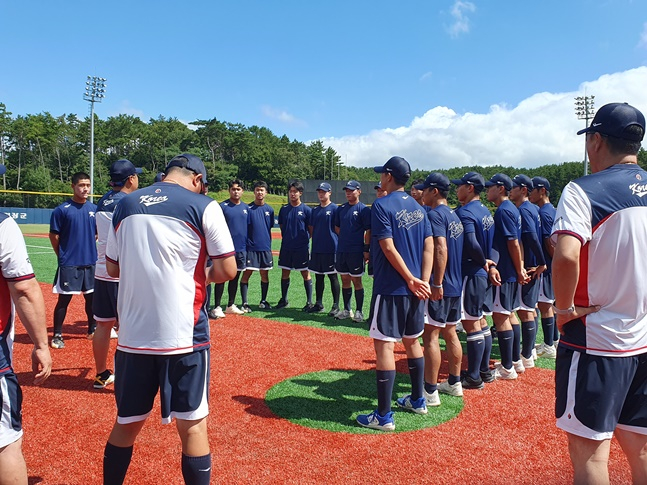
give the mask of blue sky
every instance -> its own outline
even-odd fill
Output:
[[[376,165],[396,154],[407,157],[414,168],[444,168],[464,164],[529,166],[583,159],[583,142],[573,133],[584,125],[574,116],[573,97],[584,93],[596,95],[596,106],[613,101],[626,101],[647,112],[647,3],[642,0],[585,0],[528,2],[507,0],[349,1],[168,1],[56,2],[0,0],[3,22],[0,99],[15,116],[47,111],[54,115],[73,113],[86,117],[90,109],[82,97],[87,74],[108,78],[107,98],[95,108],[101,119],[127,112],[146,121],[161,115],[187,121],[211,119],[268,127],[276,134],[303,141],[322,139],[337,150],[346,164],[358,166]]]

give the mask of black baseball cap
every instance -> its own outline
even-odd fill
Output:
[[[411,172],[410,164],[407,160],[399,156],[393,156],[382,166],[377,166],[373,168],[376,173],[389,173],[399,182],[405,182],[409,179]]]
[[[423,183],[414,185],[413,187],[418,190],[424,190],[427,188],[437,188],[445,191],[449,190],[450,185],[450,181],[446,175],[439,173],[430,173],[426,178]]]
[[[185,168],[197,174],[202,174],[202,181],[204,185],[208,185],[206,168],[200,158],[192,154],[184,153],[173,158],[168,164],[163,173],[168,173],[168,170],[173,167],[178,167]]]
[[[477,172],[467,172],[462,178],[458,179],[452,179],[451,183],[455,185],[470,185],[474,186],[478,190],[482,190],[485,184],[483,176]]]
[[[154,179],[154,183],[161,182],[163,181],[164,173],[162,172],[158,172],[155,177]]]
[[[512,180],[512,186],[515,187],[525,187],[530,191],[534,188],[532,180],[527,175],[523,174],[517,174]]]
[[[140,174],[144,171],[140,168],[136,168],[129,160],[125,159],[121,159],[112,163],[109,170],[110,178],[111,179],[110,184],[112,186],[119,186],[123,185],[127,178],[136,174]]]
[[[541,188],[545,188],[548,192],[550,189],[550,185],[549,181],[545,178],[540,176],[537,176],[532,178],[533,188],[536,189]]]
[[[578,135],[596,132],[613,137],[636,142],[642,141],[645,130],[645,119],[643,114],[637,109],[626,103],[611,103],[603,106],[597,111],[590,126],[577,132]],[[634,133],[627,133],[625,129],[636,124],[642,128],[642,134],[638,135]]]
[[[485,187],[489,187],[497,185],[502,186],[509,191],[512,187],[512,181],[509,176],[501,173],[497,173],[488,181],[485,182]]]
[[[380,190],[381,188],[381,182],[378,182],[374,187],[375,190]]]

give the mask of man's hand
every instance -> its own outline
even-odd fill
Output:
[[[41,385],[50,376],[52,368],[52,359],[48,347],[40,348],[35,345],[32,354],[32,370],[34,373],[34,385]]]
[[[541,274],[548,269],[546,265],[541,265],[536,267],[528,268],[526,270],[527,274],[532,278],[530,279],[538,279]]]
[[[502,282],[501,279],[500,274],[496,267],[493,266],[489,268],[488,274],[492,285],[497,286],[501,286]]]
[[[444,299],[443,298],[443,294],[444,294],[442,286],[442,284],[440,288],[438,288],[434,286],[431,287],[431,295],[430,300],[436,301]]]
[[[600,310],[602,306],[596,305],[588,307],[574,306],[574,311],[567,314],[559,314],[555,313],[556,323],[560,334],[563,334],[563,326],[569,322],[589,314],[594,313]]]
[[[520,273],[517,274],[517,282],[521,285],[527,284],[531,279],[531,277],[529,276],[524,268],[522,268]]]
[[[414,295],[420,299],[429,299],[431,296],[431,289],[429,283],[424,281],[417,278],[413,278],[407,282],[408,288]]]

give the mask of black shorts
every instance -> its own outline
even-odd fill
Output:
[[[540,288],[538,301],[544,303],[554,303],[554,294],[552,280],[552,274],[548,272],[543,272],[540,276]]]
[[[117,281],[107,281],[96,279],[94,284],[95,288],[92,304],[93,304],[92,309],[94,317],[96,321],[112,321],[117,319],[117,298],[119,282]]]
[[[247,259],[246,262],[246,270],[256,271],[263,270],[271,270],[273,267],[273,257],[271,251],[247,251],[246,254]]]
[[[594,440],[605,440],[611,438],[616,427],[625,430],[647,435],[647,353],[629,357],[608,357],[592,355],[572,350],[561,343],[558,347],[555,374],[555,389],[556,395],[555,412],[558,427],[571,434]]]
[[[348,275],[356,277],[361,277],[364,273],[364,258],[363,253],[354,253],[340,252],[342,253],[337,253],[335,266],[337,273],[344,275]]]
[[[117,405],[117,420],[121,425],[145,420],[151,412],[156,395],[160,391],[162,423],[167,424],[174,418],[186,420],[197,420],[208,416],[208,397],[210,370],[210,358],[209,349],[184,354],[166,355],[135,354],[117,350],[115,354],[115,394]]]
[[[440,300],[428,300],[427,307],[426,322],[427,324],[439,327],[444,327],[447,325],[456,325],[461,319],[461,297],[445,297]]]
[[[236,252],[235,254],[235,258],[237,266],[237,271],[243,271],[246,269],[247,259],[247,254],[244,250],[243,252]]]
[[[309,251],[307,247],[296,250],[290,250],[281,248],[278,260],[278,266],[283,269],[292,270],[298,270],[300,271],[308,269],[309,257]]]
[[[58,266],[56,273],[53,288],[53,293],[60,294],[85,294],[94,292],[94,281],[95,265],[89,266]]]
[[[535,278],[530,280],[527,284],[519,285],[520,306],[519,309],[527,311],[533,311],[538,303],[540,290],[541,282],[539,278]]]
[[[480,276],[473,275],[463,277],[462,306],[462,320],[479,320],[483,315],[488,284],[488,277]]]
[[[493,309],[492,311],[494,299],[494,288],[488,277],[487,282],[487,286],[485,294],[485,297],[483,305],[483,315],[492,315]]]
[[[310,261],[308,267],[310,271],[316,274],[336,274],[335,265],[335,253],[312,253],[310,256]]]
[[[394,342],[406,338],[418,338],[424,331],[425,308],[426,300],[421,300],[414,296],[400,295],[381,295],[377,294],[371,312],[369,336],[377,340]]]
[[[514,282],[504,282],[499,286],[494,286],[494,296],[492,309],[493,313],[496,313],[508,315],[517,310],[520,304],[520,293],[518,289],[518,284],[515,280]]]
[[[0,411],[0,449],[13,443],[21,438],[23,434],[22,425],[22,392],[17,380],[16,376],[13,372],[9,372],[0,377]]]

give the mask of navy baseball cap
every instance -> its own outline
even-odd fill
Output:
[[[349,180],[346,185],[345,184],[344,190],[348,189],[349,190],[361,190],[361,184],[357,181],[353,180]]]
[[[399,182],[405,182],[409,179],[411,172],[410,165],[408,161],[402,157],[397,156],[393,156],[382,166],[378,166],[374,167],[374,171],[378,173],[389,173]]]
[[[549,181],[545,178],[543,177],[537,176],[532,178],[533,187],[534,189],[541,188],[545,188],[548,192],[550,189],[550,185]]]
[[[326,182],[321,182],[316,190],[321,190],[327,192],[331,192],[332,189],[330,184]]]
[[[144,171],[140,168],[136,168],[129,160],[125,159],[121,159],[112,163],[110,167],[109,172],[111,180],[110,185],[113,186],[119,186],[123,185],[126,179],[131,176],[136,174],[140,174]]]
[[[378,182],[374,187],[375,190],[380,190],[381,188],[381,182]]]
[[[510,190],[512,187],[512,181],[509,176],[501,173],[497,173],[488,181],[485,182],[485,187],[489,187],[497,185],[505,187],[506,190]]]
[[[597,111],[590,126],[577,132],[578,135],[596,132],[606,135],[630,141],[642,141],[645,130],[645,119],[643,114],[637,109],[626,103],[611,103],[603,106]],[[642,128],[642,134],[638,135],[634,133],[627,133],[625,129],[636,124]]]
[[[412,187],[418,190],[424,190],[427,188],[437,188],[445,191],[449,190],[450,185],[450,181],[446,175],[439,173],[430,173],[426,178],[422,184],[417,184]]]
[[[2,175],[6,173],[6,166],[4,164],[0,164],[0,175]]]
[[[532,180],[526,175],[522,174],[518,174],[512,179],[512,183],[513,187],[525,187],[530,191],[534,188]]]
[[[473,185],[477,189],[482,190],[485,184],[484,179],[482,175],[476,172],[468,172],[460,179],[452,179],[451,183],[455,185]]]
[[[163,173],[168,173],[168,170],[173,167],[178,167],[185,168],[197,174],[202,174],[202,181],[204,185],[208,185],[206,168],[200,158],[192,154],[184,153],[173,158],[168,164]]]
[[[155,177],[154,179],[154,183],[161,182],[163,181],[164,173],[162,172],[158,172]]]

